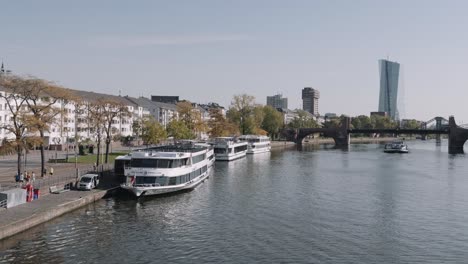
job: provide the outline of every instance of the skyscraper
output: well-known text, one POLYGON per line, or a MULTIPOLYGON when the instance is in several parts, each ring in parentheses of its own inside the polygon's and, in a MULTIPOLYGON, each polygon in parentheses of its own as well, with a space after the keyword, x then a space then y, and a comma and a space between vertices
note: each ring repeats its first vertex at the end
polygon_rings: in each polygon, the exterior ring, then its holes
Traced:
POLYGON ((288 99, 286 98, 282 98, 282 95, 280 94, 276 94, 278 95, 271 96, 267 96, 267 105, 271 106, 274 108, 278 108, 287 109, 288 107, 288 99))
POLYGON ((379 105, 378 112, 386 112, 394 120, 399 120, 399 115, 397 106, 398 90, 399 76, 400 64, 399 63, 386 60, 379 60, 380 86, 379 105))
POLYGON ((315 116, 319 116, 318 107, 318 100, 320 96, 319 91, 310 87, 306 87, 302 90, 303 110, 308 112, 315 116))

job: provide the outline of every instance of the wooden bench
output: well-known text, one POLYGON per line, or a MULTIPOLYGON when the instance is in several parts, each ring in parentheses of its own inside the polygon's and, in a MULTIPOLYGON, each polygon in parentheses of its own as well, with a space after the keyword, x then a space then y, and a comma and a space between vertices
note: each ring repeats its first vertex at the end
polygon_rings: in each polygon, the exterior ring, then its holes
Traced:
POLYGON ((58 194, 69 191, 70 190, 69 186, 70 188, 69 184, 66 184, 66 185, 59 187, 58 188, 55 184, 54 186, 50 186, 49 189, 50 193, 57 194, 58 194))

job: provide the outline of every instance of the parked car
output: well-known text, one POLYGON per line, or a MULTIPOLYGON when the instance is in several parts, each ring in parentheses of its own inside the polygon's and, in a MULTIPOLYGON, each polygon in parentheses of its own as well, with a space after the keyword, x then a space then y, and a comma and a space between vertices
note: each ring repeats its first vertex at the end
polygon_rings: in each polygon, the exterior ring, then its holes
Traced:
POLYGON ((77 189, 82 190, 91 190, 96 187, 99 183, 99 175, 97 174, 86 174, 82 176, 81 177, 77 185, 77 189))

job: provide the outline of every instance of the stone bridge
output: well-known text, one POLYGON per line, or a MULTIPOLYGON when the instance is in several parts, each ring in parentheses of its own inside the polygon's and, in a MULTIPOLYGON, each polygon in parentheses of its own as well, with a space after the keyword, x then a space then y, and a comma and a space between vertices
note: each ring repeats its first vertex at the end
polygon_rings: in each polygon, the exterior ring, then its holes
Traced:
POLYGON ((463 148, 464 143, 468 140, 468 129, 462 128, 457 125, 453 116, 449 117, 449 125, 450 126, 438 129, 401 129, 397 128, 393 129, 350 129, 350 118, 346 117, 339 128, 310 128, 288 129, 283 130, 283 136, 285 136, 287 140, 292 141, 299 145, 301 145, 304 138, 309 135, 319 133, 326 137, 330 137, 334 139, 335 145, 341 147, 350 145, 350 133, 362 133, 371 134, 375 133, 382 134, 393 134, 397 135, 402 134, 418 134, 424 136, 431 134, 439 135, 442 134, 448 134, 449 140, 449 153, 452 154, 464 153, 463 148))

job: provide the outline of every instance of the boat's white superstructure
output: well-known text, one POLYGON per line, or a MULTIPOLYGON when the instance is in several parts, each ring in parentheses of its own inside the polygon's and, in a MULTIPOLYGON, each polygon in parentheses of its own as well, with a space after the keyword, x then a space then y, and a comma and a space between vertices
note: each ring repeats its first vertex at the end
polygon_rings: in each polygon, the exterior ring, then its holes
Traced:
POLYGON ((225 161, 229 161, 244 157, 246 156, 248 143, 244 141, 240 141, 236 138, 232 137, 219 137, 215 139, 213 144, 214 146, 214 151, 216 160, 225 161))
POLYGON ((258 135, 243 135, 239 137, 239 140, 248 142, 248 145, 247 154, 252 154, 268 152, 271 150, 271 142, 268 136, 258 135))
POLYGON ((384 151, 386 153, 408 153, 409 151, 407 145, 402 141, 393 141, 393 142, 385 144, 384 151))
POLYGON ((162 194, 185 190, 194 188, 208 177, 209 170, 214 161, 213 155, 214 153, 213 149, 208 145, 194 144, 190 143, 188 144, 168 145, 151 148, 130 153, 131 159, 130 163, 124 168, 126 180, 120 187, 131 192, 137 197, 142 196, 162 194))

